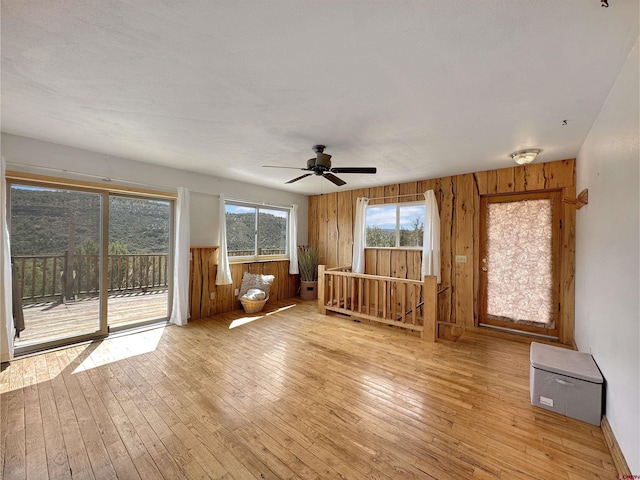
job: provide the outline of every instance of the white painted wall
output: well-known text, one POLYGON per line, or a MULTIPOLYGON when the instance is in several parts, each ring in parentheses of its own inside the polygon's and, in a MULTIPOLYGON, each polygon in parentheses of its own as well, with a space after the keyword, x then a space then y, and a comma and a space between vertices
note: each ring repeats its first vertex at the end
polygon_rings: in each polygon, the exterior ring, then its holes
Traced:
POLYGON ((298 244, 307 244, 308 204, 307 196, 181 170, 178 163, 174 169, 126 159, 8 134, 2 133, 1 151, 7 162, 7 170, 11 170, 99 182, 102 177, 112 178, 114 183, 126 185, 131 181, 133 186, 140 187, 146 185, 150 188, 175 192, 176 187, 181 186, 188 188, 191 192, 191 246, 208 246, 217 245, 218 194, 222 193, 228 198, 282 205, 298 204, 298 244), (79 172, 97 177, 91 177, 75 175, 70 172, 79 172), (67 169, 69 173, 61 172, 67 169))
POLYGON ((577 157, 577 191, 589 188, 589 204, 577 212, 576 251, 576 299, 575 340, 580 351, 591 352, 606 380, 606 415, 633 474, 640 474, 640 343, 639 260, 640 244, 639 217, 640 187, 639 166, 640 162, 639 133, 639 47, 637 41, 577 157))

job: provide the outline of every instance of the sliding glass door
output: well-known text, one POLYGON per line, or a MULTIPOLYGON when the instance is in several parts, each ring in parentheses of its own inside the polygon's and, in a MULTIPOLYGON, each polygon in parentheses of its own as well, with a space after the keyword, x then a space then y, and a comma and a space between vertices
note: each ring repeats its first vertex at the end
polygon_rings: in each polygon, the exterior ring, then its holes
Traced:
POLYGON ((126 328, 167 319, 170 306, 172 201, 118 195, 85 189, 57 188, 48 185, 12 183, 9 196, 14 316, 19 336, 15 343, 17 354, 106 335, 109 330, 126 328))
POLYGON ((11 225, 11 245, 14 315, 19 336, 15 343, 16 347, 35 344, 50 344, 60 340, 105 333, 100 321, 100 304, 99 300, 101 263, 100 258, 102 194, 97 193, 22 185, 12 185, 10 191, 11 225))
POLYGON ((166 318, 168 314, 170 259, 171 202, 118 196, 110 196, 109 201, 108 278, 108 326, 112 330, 166 318))

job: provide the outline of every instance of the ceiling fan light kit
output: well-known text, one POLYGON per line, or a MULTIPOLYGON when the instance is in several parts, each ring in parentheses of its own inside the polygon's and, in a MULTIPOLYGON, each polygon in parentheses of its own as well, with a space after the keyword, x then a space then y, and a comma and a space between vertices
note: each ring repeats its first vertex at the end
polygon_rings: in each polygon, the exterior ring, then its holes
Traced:
POLYGON ((509 156, 519 165, 526 165, 532 163, 540 152, 540 149, 525 149, 513 153, 509 156))
MULTIPOLYGON (((316 157, 307 160, 306 168, 299 168, 301 170, 310 172, 290 180, 284 183, 290 184, 312 175, 321 176, 338 186, 346 185, 345 181, 333 174, 335 173, 356 174, 373 174, 377 173, 376 167, 331 167, 331 160, 332 156, 324 153, 325 145, 315 145, 311 149, 316 153, 316 157)), ((294 167, 289 167, 266 165, 262 167, 275 168, 296 168, 294 167)))

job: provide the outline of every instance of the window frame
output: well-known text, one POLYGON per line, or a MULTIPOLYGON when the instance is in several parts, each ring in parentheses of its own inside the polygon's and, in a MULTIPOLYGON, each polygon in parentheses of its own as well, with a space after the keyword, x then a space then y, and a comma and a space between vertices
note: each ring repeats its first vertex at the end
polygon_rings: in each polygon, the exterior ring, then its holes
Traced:
POLYGON ((426 216, 425 201, 412 201, 410 202, 405 202, 383 203, 371 205, 367 205, 365 212, 365 249, 401 250, 421 251, 424 246, 400 246, 400 208, 414 206, 422 206, 424 209, 424 216, 426 216), (385 207, 390 207, 394 206, 396 210, 395 225, 395 246, 390 247, 378 246, 371 246, 367 244, 367 213, 370 208, 385 207))
POLYGON ((225 221, 227 237, 227 256, 230 263, 245 263, 248 261, 264 261, 289 260, 289 243, 291 223, 291 210, 289 207, 239 200, 225 199, 225 221), (226 222, 227 206, 234 206, 251 208, 255 208, 254 235, 254 255, 229 255, 228 242, 228 237, 229 231, 226 222), (284 212, 286 216, 285 254, 263 255, 258 253, 259 246, 258 244, 259 238, 260 210, 272 210, 284 212))

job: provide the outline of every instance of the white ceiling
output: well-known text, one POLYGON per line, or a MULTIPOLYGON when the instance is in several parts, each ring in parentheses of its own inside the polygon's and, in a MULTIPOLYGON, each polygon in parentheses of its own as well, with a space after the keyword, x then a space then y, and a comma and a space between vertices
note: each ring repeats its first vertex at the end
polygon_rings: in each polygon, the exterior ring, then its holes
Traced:
POLYGON ((315 143, 325 144, 335 166, 377 166, 378 175, 342 175, 348 189, 510 166, 509 152, 525 148, 541 148, 540 162, 576 157, 638 35, 639 1, 609 0, 610 8, 601 8, 600 0, 275 0, 217 1, 105 0, 3 0, 1 23, 2 59, 2 131, 119 156, 302 193, 337 191, 329 181, 313 176, 288 186, 284 182, 304 172, 262 168, 264 164, 303 167, 315 143))

